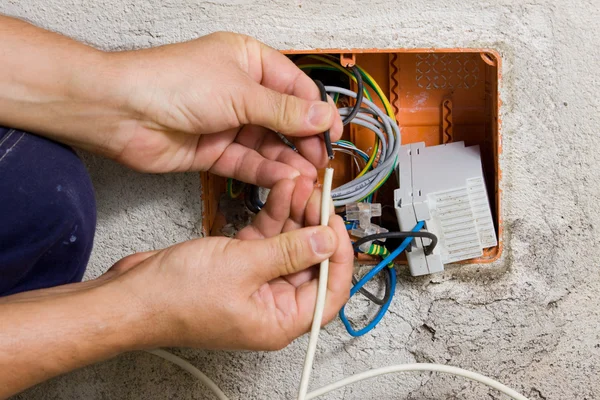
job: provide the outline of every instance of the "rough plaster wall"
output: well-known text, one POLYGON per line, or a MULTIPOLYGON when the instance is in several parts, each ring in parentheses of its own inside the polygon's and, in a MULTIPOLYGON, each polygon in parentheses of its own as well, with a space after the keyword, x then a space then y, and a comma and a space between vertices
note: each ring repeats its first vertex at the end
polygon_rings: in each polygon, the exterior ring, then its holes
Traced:
MULTIPOLYGON (((338 321, 323 331, 312 386, 316 387, 355 372, 395 363, 430 361, 456 365, 495 377, 533 399, 600 399, 600 251, 598 238, 600 191, 599 83, 596 69, 600 54, 600 13, 597 1, 513 1, 469 3, 455 0, 365 1, 350 8, 351 1, 265 0, 192 1, 186 0, 93 1, 69 0, 2 0, 0 11, 18 16, 106 49, 129 49, 189 39, 220 29, 248 33, 278 48, 379 47, 491 47, 501 52, 504 64, 502 94, 505 246, 503 261, 494 266, 452 268, 444 274, 414 279, 402 273, 395 303, 379 328, 369 336, 351 341, 338 321)), ((131 252, 164 246, 196 235, 199 221, 198 182, 196 175, 140 176, 106 161, 87 158, 98 191, 99 229, 90 275, 97 275, 120 257, 131 252)), ((130 354, 47 382, 18 397, 24 399, 211 398, 200 384, 173 366, 146 354, 130 354)), ((217 381, 235 399, 262 398, 294 398, 306 344, 303 338, 279 353, 237 353, 178 350, 217 381)), ((414 374, 389 376, 358 384, 331 394, 328 399, 500 399, 500 395, 476 384, 446 376, 414 374)), ((360 311, 366 304, 358 303, 351 312, 360 311)))

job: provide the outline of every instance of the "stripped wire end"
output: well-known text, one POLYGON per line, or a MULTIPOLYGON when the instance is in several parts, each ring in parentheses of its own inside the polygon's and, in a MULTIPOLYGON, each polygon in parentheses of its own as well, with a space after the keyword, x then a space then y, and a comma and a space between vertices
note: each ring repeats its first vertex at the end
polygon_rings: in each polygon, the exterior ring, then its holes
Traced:
MULTIPOLYGON (((334 154, 330 136, 330 131, 328 130, 323 133, 327 154, 330 161, 334 158, 334 154)), ((321 81, 317 80, 314 81, 318 88, 321 96, 321 101, 327 102, 327 93, 325 87, 321 81)))
POLYGON ((330 137, 330 133, 328 129, 325 133, 324 131, 324 139, 327 153, 329 160, 335 159, 334 158, 334 153, 330 137))
POLYGON ((282 142, 292 149, 294 151, 298 153, 298 149, 296 147, 293 142, 292 142, 285 136, 279 132, 276 132, 276 133, 282 142))

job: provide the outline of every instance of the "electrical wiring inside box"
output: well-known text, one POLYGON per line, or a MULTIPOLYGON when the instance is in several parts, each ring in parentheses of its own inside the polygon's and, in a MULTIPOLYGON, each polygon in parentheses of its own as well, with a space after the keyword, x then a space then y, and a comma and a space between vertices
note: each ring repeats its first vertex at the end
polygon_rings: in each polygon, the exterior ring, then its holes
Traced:
MULTIPOLYGON (((499 169, 500 137, 498 118, 499 57, 493 51, 356 52, 344 53, 295 54, 288 56, 316 82, 325 101, 328 94, 336 104, 344 124, 344 134, 341 140, 329 145, 330 167, 334 169, 332 196, 336 212, 343 216, 356 252, 357 264, 368 265, 370 270, 361 277, 356 276, 351 294, 360 293, 379 307, 379 312, 365 328, 355 330, 341 309, 340 316, 350 335, 359 336, 371 330, 383 316, 392 301, 396 283, 396 266, 407 264, 413 276, 441 272, 448 263, 485 263, 498 259, 501 249, 501 230, 499 184, 501 174, 499 169), (376 294, 367 290, 364 285, 377 275, 384 288, 376 294)), ((269 190, 229 180, 204 175, 202 184, 222 193, 216 207, 204 200, 209 222, 206 232, 231 236, 248 223, 264 204, 269 190)), ((293 148, 292 143, 285 136, 278 134, 282 141, 293 148)))

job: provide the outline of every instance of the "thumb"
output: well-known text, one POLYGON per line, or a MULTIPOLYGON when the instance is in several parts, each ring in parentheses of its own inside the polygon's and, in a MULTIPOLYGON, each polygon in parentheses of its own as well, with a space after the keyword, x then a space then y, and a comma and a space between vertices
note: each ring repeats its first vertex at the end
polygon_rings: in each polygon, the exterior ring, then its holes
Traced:
POLYGON ((314 226, 300 229, 284 233, 268 239, 239 241, 240 252, 249 258, 247 265, 249 269, 250 279, 259 279, 259 285, 281 276, 285 276, 304 270, 329 258, 335 251, 338 245, 337 235, 331 228, 324 226, 314 226))
POLYGON ((250 87, 244 99, 248 123, 262 126, 281 133, 293 136, 306 136, 321 133, 331 128, 337 116, 337 110, 332 102, 314 101, 305 100, 295 96, 277 92, 256 83, 250 87))

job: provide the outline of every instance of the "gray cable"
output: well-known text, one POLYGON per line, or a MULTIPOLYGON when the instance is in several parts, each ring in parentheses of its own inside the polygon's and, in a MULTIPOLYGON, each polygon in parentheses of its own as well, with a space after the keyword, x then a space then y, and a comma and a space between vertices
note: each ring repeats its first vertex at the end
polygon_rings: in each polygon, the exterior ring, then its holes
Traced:
MULTIPOLYGON (((394 139, 393 130, 399 135, 399 131, 395 123, 388 117, 383 114, 371 103, 375 110, 377 110, 384 119, 384 126, 380 127, 387 133, 388 139, 388 144, 393 150, 382 152, 378 166, 373 170, 354 181, 354 183, 376 178, 382 170, 389 172, 389 168, 391 168, 391 164, 395 161, 395 157, 399 150, 399 145, 396 144, 400 141, 394 139)), ((352 185, 348 182, 345 187, 352 185)))
MULTIPOLYGON (((374 132, 380 140, 380 151, 379 161, 376 167, 364 175, 349 182, 333 190, 332 195, 334 206, 341 206, 355 202, 367 196, 378 184, 382 180, 386 177, 396 160, 400 149, 401 137, 400 131, 395 121, 380 110, 375 104, 368 100, 363 98, 360 111, 351 122, 374 132)), ((356 93, 340 87, 326 86, 326 91, 330 93, 337 93, 354 98, 356 98, 356 93)), ((339 109, 340 116, 344 117, 350 114, 352 108, 347 107, 339 109)))

